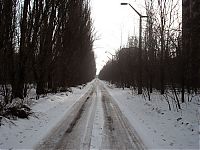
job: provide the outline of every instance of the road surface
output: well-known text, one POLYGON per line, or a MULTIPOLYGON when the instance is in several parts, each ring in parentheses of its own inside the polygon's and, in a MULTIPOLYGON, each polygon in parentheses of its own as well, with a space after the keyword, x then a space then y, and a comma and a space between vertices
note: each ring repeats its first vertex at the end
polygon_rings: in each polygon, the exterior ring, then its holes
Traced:
POLYGON ((95 149, 120 149, 118 150, 127 149, 137 149, 141 150, 146 148, 138 136, 136 132, 130 124, 128 120, 123 114, 114 100, 100 81, 96 79, 91 89, 73 106, 69 115, 56 127, 54 129, 35 149, 95 149))

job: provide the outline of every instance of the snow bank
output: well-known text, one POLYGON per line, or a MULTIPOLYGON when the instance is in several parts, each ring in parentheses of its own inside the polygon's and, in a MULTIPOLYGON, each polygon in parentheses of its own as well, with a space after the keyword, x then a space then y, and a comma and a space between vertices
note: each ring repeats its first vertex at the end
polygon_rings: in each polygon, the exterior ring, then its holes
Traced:
POLYGON ((182 109, 178 112, 173 110, 171 111, 168 110, 168 105, 165 99, 157 93, 152 94, 152 101, 145 100, 142 96, 136 95, 132 95, 132 93, 129 89, 121 90, 123 89, 114 88, 104 82, 105 87, 107 88, 109 92, 116 101, 124 114, 128 119, 138 133, 141 138, 146 146, 150 149, 199 149, 199 137, 200 133, 199 128, 199 106, 200 104, 199 97, 193 98, 192 102, 182 105, 182 109))
POLYGON ((80 87, 75 88, 77 87, 72 88, 73 93, 67 93, 49 94, 45 97, 41 98, 37 101, 32 99, 33 103, 32 104, 32 110, 34 113, 34 115, 30 116, 29 119, 24 119, 12 120, 12 121, 5 119, 2 120, 3 125, 1 126, 0 127, 0 149, 33 149, 37 143, 47 135, 63 118, 67 113, 70 108, 87 92, 92 85, 93 80, 92 82, 88 83, 83 89, 80 89, 80 87))

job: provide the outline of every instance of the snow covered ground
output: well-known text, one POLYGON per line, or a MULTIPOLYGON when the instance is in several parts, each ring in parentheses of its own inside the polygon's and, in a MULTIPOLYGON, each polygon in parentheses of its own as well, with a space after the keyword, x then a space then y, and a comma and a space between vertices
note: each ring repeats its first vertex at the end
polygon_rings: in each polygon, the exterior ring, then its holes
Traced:
MULTIPOLYGON (((161 96, 156 92, 152 94, 151 101, 146 100, 141 96, 131 93, 133 92, 129 89, 122 90, 102 81, 100 81, 117 103, 123 114, 126 117, 140 137, 145 145, 149 149, 199 149, 199 137, 200 133, 199 129, 200 125, 199 123, 200 117, 199 112, 200 100, 200 96, 193 97, 192 102, 181 105, 182 109, 177 112, 175 108, 172 107, 172 111, 168 111, 168 105, 164 97, 161 96)), ((105 113, 102 106, 102 93, 95 79, 94 80, 81 89, 77 87, 72 89, 73 93, 67 93, 50 94, 38 100, 32 99, 32 104, 31 108, 34 113, 29 119, 25 119, 11 120, 3 119, 3 124, 0 128, 0 149, 32 149, 54 129, 58 124, 62 122, 65 117, 69 115, 70 109, 87 92, 90 88, 96 84, 97 88, 96 98, 97 102, 96 106, 96 111, 94 114, 94 121, 91 136, 90 149, 97 149, 101 147, 102 141, 104 134, 105 113)))
POLYGON ((157 93, 152 94, 151 101, 146 100, 142 97, 132 93, 130 89, 123 90, 118 88, 114 88, 114 86, 107 83, 102 82, 111 95, 117 102, 121 110, 128 119, 139 135, 148 149, 200 149, 199 145, 200 141, 200 130, 200 126, 199 122, 200 118, 199 112, 200 100, 200 95, 193 98, 192 102, 182 105, 182 109, 178 113, 175 108, 175 110, 169 111, 167 102, 164 98, 157 93))
POLYGON ((0 127, 0 149, 32 149, 59 123, 68 112, 71 107, 89 90, 92 85, 93 81, 89 83, 86 86, 81 89, 78 87, 72 88, 73 93, 67 93, 49 94, 46 96, 37 100, 32 99, 33 104, 32 106, 32 110, 34 113, 34 115, 30 116, 29 119, 23 119, 13 120, 11 121, 4 118, 2 121, 3 125, 1 126, 0 127))

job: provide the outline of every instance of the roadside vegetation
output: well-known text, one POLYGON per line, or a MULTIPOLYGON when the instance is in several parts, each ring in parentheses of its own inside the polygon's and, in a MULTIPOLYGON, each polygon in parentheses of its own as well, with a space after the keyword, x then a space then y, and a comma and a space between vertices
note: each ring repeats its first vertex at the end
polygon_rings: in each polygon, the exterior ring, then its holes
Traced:
MULTIPOLYGON (((179 111, 181 108, 181 103, 191 102, 194 95, 200 94, 200 60, 199 45, 197 41, 199 41, 199 35, 200 27, 197 21, 200 14, 198 7, 197 1, 193 3, 188 0, 184 2, 181 11, 181 4, 179 0, 159 0, 155 1, 145 1, 146 14, 148 17, 143 25, 142 42, 142 52, 140 52, 138 36, 130 36, 126 46, 122 46, 116 53, 112 60, 108 61, 99 74, 99 78, 114 83, 119 87, 125 88, 126 87, 137 90, 141 85, 143 90, 143 95, 151 102, 151 94, 154 91, 159 91, 168 102, 171 98, 179 111), (142 61, 139 60, 139 54, 142 53, 142 61), (140 78, 142 78, 142 82, 140 82, 140 78), (191 16, 191 13, 196 14, 191 16)), ((170 103, 169 104, 169 108, 171 108, 170 103)))
MULTIPOLYGON (((87 82, 94 78, 96 72, 96 68, 94 56, 94 52, 92 50, 94 39, 94 32, 93 23, 90 14, 91 14, 90 5, 88 0, 23 0, 0 0, 0 70, 0 116, 3 116, 7 115, 7 106, 17 100, 22 100, 26 98, 31 84, 36 89, 37 99, 41 95, 47 94, 48 92, 55 93, 61 91, 67 91, 69 87, 87 82)), ((18 105, 16 110, 9 111, 12 115, 21 116, 16 112, 22 109, 21 108, 25 109, 23 102, 18 105)))

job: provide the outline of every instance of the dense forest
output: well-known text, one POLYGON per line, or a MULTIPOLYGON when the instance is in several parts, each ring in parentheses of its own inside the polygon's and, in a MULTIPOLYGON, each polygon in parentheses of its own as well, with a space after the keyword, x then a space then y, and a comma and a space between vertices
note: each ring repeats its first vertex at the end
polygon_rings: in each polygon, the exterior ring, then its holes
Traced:
POLYGON ((68 87, 87 82, 94 78, 96 73, 96 67, 93 49, 94 33, 93 23, 91 17, 91 12, 89 0, 7 0, 0 0, 0 80, 1 90, 0 97, 4 99, 1 102, 1 108, 16 98, 24 99, 27 95, 28 85, 32 84, 36 86, 36 91, 37 95, 45 94, 49 92, 66 91, 68 87))
POLYGON ((138 89, 138 94, 141 94, 138 87, 142 86, 143 92, 147 91, 149 98, 154 89, 159 90, 161 94, 164 94, 170 90, 174 94, 174 98, 179 108, 180 108, 180 102, 185 102, 185 94, 195 94, 199 93, 200 83, 200 25, 199 21, 200 15, 200 5, 198 0, 184 0, 183 3, 182 12, 180 5, 179 0, 160 0, 156 1, 146 1, 145 4, 147 19, 143 19, 142 46, 141 51, 139 48, 139 38, 136 36, 129 36, 126 47, 121 47, 100 72, 99 77, 101 79, 109 81, 116 84, 120 87, 124 88, 126 87, 138 89), (140 61, 139 58, 140 54, 142 55, 140 61))

